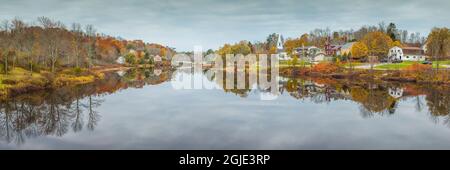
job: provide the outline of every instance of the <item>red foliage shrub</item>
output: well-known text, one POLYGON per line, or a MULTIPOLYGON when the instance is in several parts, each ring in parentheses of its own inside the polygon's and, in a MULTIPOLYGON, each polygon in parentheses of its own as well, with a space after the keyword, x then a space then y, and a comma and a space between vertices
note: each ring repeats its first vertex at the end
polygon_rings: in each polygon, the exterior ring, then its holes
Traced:
POLYGON ((323 62, 324 63, 320 63, 313 66, 312 70, 313 72, 317 72, 325 74, 329 74, 332 73, 337 72, 339 68, 336 64, 323 62))

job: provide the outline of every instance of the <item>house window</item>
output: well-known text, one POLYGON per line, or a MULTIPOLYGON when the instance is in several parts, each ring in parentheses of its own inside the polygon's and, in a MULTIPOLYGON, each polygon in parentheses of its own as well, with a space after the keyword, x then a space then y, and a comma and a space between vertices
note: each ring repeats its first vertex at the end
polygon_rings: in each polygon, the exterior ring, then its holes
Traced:
POLYGON ((409 56, 407 56, 405 57, 409 59, 409 56))
POLYGON ((417 56, 413 56, 414 60, 416 57, 417 56))

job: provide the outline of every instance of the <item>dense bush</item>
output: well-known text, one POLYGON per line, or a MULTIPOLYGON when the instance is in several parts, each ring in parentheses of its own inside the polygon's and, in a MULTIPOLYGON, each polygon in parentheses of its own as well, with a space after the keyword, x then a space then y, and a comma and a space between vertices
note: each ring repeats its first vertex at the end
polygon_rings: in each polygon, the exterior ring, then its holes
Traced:
POLYGON ((313 66, 312 71, 315 72, 326 74, 328 74, 336 72, 340 69, 339 68, 336 64, 333 63, 324 62, 317 64, 313 66))

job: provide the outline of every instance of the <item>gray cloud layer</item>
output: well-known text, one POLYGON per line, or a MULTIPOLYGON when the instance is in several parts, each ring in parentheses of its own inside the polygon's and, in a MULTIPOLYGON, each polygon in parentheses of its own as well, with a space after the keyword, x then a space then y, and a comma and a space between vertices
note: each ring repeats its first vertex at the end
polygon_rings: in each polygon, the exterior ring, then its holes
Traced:
POLYGON ((301 1, 243 0, 168 0, 164 1, 156 0, 78 0, 74 1, 52 0, 0 0, 0 19, 10 19, 16 17, 29 21, 35 20, 39 16, 47 16, 67 23, 76 22, 95 25, 100 32, 129 39, 142 39, 148 42, 156 42, 175 47, 181 50, 192 50, 194 45, 201 45, 205 48, 216 48, 225 43, 235 42, 244 39, 255 41, 262 40, 269 34, 273 32, 280 32, 286 37, 296 37, 315 28, 322 28, 329 27, 333 30, 357 28, 363 25, 376 24, 381 21, 390 22, 395 22, 400 29, 406 29, 426 35, 433 26, 450 26, 450 1, 446 0, 379 0, 375 1, 363 0, 358 1, 350 0, 328 0, 301 1))

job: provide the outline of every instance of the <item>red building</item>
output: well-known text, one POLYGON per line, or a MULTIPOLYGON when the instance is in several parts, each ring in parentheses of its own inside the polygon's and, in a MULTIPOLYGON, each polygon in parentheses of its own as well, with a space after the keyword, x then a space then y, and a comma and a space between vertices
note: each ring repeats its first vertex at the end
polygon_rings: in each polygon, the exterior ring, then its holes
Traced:
POLYGON ((338 55, 338 54, 342 47, 342 45, 334 45, 330 43, 330 37, 328 37, 325 43, 325 54, 328 56, 338 55))

